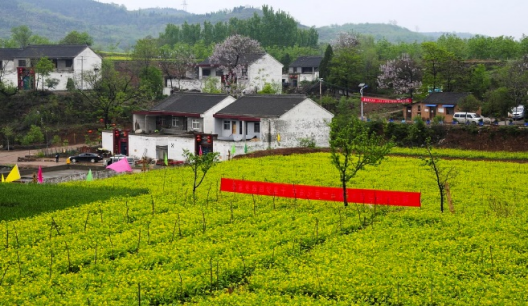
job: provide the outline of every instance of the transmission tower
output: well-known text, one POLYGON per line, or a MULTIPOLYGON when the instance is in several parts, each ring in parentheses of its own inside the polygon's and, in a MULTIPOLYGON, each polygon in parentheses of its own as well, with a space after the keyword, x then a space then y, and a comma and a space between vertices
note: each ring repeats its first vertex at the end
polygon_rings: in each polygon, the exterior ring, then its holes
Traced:
POLYGON ((186 0, 184 0, 182 4, 183 10, 183 11, 187 11, 187 4, 186 0))

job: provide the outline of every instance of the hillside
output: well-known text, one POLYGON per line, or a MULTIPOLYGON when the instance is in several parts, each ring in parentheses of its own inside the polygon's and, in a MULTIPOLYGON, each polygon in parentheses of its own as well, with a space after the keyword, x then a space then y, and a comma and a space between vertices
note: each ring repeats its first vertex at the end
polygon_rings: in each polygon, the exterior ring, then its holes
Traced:
MULTIPOLYGON (((180 25, 186 22, 190 24, 202 23, 207 20, 212 23, 225 22, 232 18, 245 19, 249 18, 255 14, 263 14, 260 9, 249 7, 240 7, 204 14, 192 14, 181 10, 168 8, 155 8, 129 11, 123 6, 102 3, 92 0, 49 0, 45 1, 35 0, 0 0, 0 38, 5 39, 10 37, 12 28, 23 25, 29 26, 33 33, 48 38, 53 41, 58 41, 71 31, 86 32, 94 38, 95 46, 99 49, 106 49, 110 46, 119 46, 118 48, 125 50, 134 45, 137 40, 149 35, 156 37, 165 30, 166 25, 170 23, 180 25)), ((318 28, 321 42, 330 42, 338 33, 353 31, 360 34, 373 35, 376 39, 385 38, 392 42, 409 42, 429 40, 434 38, 395 25, 383 24, 370 24, 355 24, 335 25, 318 28)), ((295 18, 295 12, 288 12, 291 16, 295 18)))

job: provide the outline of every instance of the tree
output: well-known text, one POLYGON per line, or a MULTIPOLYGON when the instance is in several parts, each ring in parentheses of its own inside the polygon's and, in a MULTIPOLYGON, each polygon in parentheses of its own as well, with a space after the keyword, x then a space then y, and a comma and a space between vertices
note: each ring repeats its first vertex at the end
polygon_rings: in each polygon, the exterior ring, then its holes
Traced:
MULTIPOLYGON (((44 90, 45 78, 46 77, 48 77, 55 67, 54 63, 49 59, 47 57, 43 57, 38 60, 38 61, 35 67, 35 72, 40 75, 40 77, 42 84, 42 90, 44 90)), ((37 80, 37 86, 36 86, 38 89, 38 82, 37 80)))
POLYGON ((348 97, 349 88, 357 88, 357 84, 362 83, 363 76, 362 73, 362 60, 358 50, 359 42, 354 35, 346 33, 341 33, 338 38, 333 44, 332 47, 334 51, 334 55, 330 64, 329 82, 341 87, 345 92, 348 97))
POLYGON ((22 145, 27 145, 44 142, 44 135, 42 132, 41 128, 35 125, 31 125, 30 129, 26 135, 21 140, 22 145))
POLYGON ((93 45, 93 38, 86 32, 78 33, 80 32, 74 31, 69 32, 64 38, 59 41, 59 44, 78 45, 86 45, 90 46, 93 45))
POLYGON ((28 26, 24 25, 21 26, 12 28, 11 31, 12 35, 12 39, 17 43, 20 48, 24 48, 25 47, 29 44, 32 33, 32 32, 28 26))
POLYGON ((323 58, 321 61, 319 68, 319 76, 324 79, 328 79, 330 72, 330 64, 332 60, 333 56, 333 50, 331 45, 329 43, 326 48, 323 58))
POLYGON ((509 99, 509 93, 507 87, 501 87, 494 90, 486 92, 484 96, 484 102, 482 109, 483 113, 498 118, 506 118, 512 106, 511 102, 509 99))
POLYGON ((454 54, 450 53, 445 49, 439 46, 433 42, 422 42, 423 53, 424 77, 423 82, 432 87, 433 92, 437 90, 441 89, 441 85, 444 81, 442 73, 443 73, 449 63, 450 59, 454 58, 454 54))
POLYGON ((195 194, 196 189, 200 186, 204 179, 209 169, 219 162, 219 153, 215 152, 210 152, 205 154, 199 155, 192 154, 189 150, 183 149, 183 155, 187 164, 190 165, 194 175, 193 184, 193 197, 195 194))
POLYGON ((485 66, 483 64, 479 64, 471 68, 471 73, 469 77, 469 82, 467 83, 468 87, 468 91, 472 93, 479 99, 483 99, 485 92, 490 88, 491 82, 490 78, 485 66))
POLYGON ((237 77, 240 77, 245 64, 241 62, 243 55, 260 53, 264 52, 259 42, 248 37, 237 34, 229 37, 222 43, 215 45, 213 53, 209 59, 211 64, 220 66, 218 67, 224 71, 226 86, 235 85, 237 77))
POLYGON ((8 124, 7 124, 0 130, 3 134, 7 143, 7 149, 9 152, 10 148, 10 141, 15 134, 14 133, 13 127, 8 124))
POLYGON ((458 104, 459 107, 462 112, 473 112, 477 110, 481 107, 482 103, 481 101, 477 99, 474 95, 468 95, 462 99, 458 104))
POLYGON ((135 78, 130 74, 121 73, 117 72, 112 61, 103 58, 101 69, 86 71, 83 77, 84 81, 91 90, 77 90, 98 114, 96 114, 104 119, 105 127, 109 125, 111 118, 116 116, 123 112, 124 107, 131 104, 135 98, 140 96, 138 89, 133 86, 132 81, 135 78))
POLYGON ((456 177, 457 173, 455 167, 447 167, 443 165, 440 160, 432 151, 432 147, 429 139, 426 143, 426 149, 428 158, 422 158, 425 165, 429 167, 432 171, 439 191, 440 197, 440 208, 442 213, 444 210, 444 201, 448 187, 448 181, 456 177))
POLYGON ((370 131, 357 117, 343 116, 341 117, 335 117, 330 124, 331 129, 330 138, 331 162, 338 170, 343 191, 344 206, 348 206, 347 195, 347 184, 360 170, 364 170, 368 166, 375 166, 380 164, 383 159, 390 151, 393 146, 392 142, 386 142, 382 136, 370 131))
POLYGON ((170 87, 173 88, 172 79, 175 78, 178 80, 178 88, 181 92, 181 80, 185 78, 188 71, 192 69, 196 65, 196 60, 194 54, 192 50, 188 45, 179 44, 173 49, 166 45, 160 48, 160 67, 164 75, 170 78, 170 87))
POLYGON ((519 105, 524 104, 527 98, 528 92, 528 55, 525 55, 522 59, 511 62, 502 72, 501 75, 502 82, 505 87, 508 88, 509 98, 510 96, 511 107, 515 107, 519 105))
POLYGON ((152 71, 150 69, 154 61, 157 61, 160 54, 157 45, 157 40, 149 36, 148 37, 138 40, 132 51, 131 55, 133 62, 137 65, 135 74, 138 76, 143 76, 143 78, 148 80, 149 78, 148 74, 152 71))
POLYGON ((412 100, 413 96, 413 93, 422 87, 422 69, 415 60, 411 58, 408 54, 402 54, 400 58, 395 60, 390 60, 380 66, 381 73, 377 79, 379 88, 392 88, 396 94, 408 94, 412 100))

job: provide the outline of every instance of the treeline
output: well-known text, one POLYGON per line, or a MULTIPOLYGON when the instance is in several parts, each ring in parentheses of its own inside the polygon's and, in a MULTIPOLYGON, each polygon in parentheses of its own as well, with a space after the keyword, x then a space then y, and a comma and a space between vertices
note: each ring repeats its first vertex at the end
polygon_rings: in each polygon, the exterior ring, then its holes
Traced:
POLYGON ((318 34, 316 28, 300 29, 296 21, 288 14, 282 11, 274 12, 273 8, 264 5, 262 8, 263 15, 259 16, 256 12, 251 18, 243 20, 236 18, 232 18, 227 22, 217 22, 215 25, 208 21, 204 21, 202 25, 198 24, 190 24, 186 22, 181 26, 172 24, 167 25, 164 32, 159 35, 159 44, 172 46, 181 43, 190 45, 194 45, 201 42, 206 45, 218 43, 224 41, 229 35, 238 34, 250 37, 260 42, 263 47, 270 47, 274 46, 291 47, 295 46, 306 47, 317 47, 318 43, 318 34))

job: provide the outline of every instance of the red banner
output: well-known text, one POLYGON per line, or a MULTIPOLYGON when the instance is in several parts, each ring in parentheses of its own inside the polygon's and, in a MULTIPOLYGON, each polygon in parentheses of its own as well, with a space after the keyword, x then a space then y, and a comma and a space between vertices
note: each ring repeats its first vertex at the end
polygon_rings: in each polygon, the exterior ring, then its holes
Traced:
MULTIPOLYGON (((221 178, 221 191, 228 192, 294 198, 333 201, 343 201, 343 191, 341 188, 299 185, 251 181, 221 178)), ((347 189, 347 199, 349 203, 400 206, 417 207, 421 207, 420 197, 422 193, 414 192, 386 191, 379 190, 359 189, 347 189)))
POLYGON ((372 97, 361 97, 361 101, 363 102, 372 103, 402 103, 400 104, 408 103, 412 103, 412 99, 411 98, 399 99, 396 100, 394 99, 376 98, 372 97))

